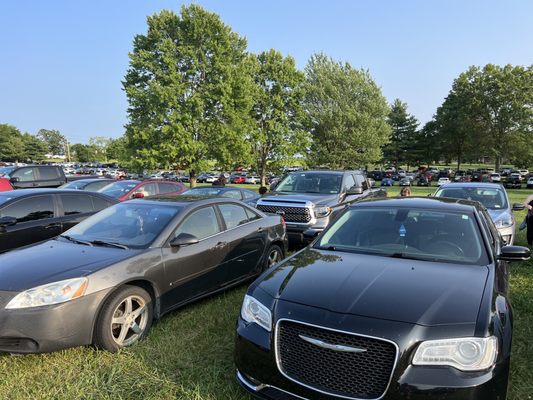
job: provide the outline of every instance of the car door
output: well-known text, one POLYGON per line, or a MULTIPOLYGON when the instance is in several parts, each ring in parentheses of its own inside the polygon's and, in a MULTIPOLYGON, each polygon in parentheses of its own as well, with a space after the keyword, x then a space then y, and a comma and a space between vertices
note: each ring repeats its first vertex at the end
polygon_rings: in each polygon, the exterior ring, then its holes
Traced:
POLYGON ((36 172, 34 167, 22 167, 10 173, 10 181, 12 185, 15 189, 26 188, 32 188, 36 186, 36 172))
POLYGON ((64 176, 59 167, 45 166, 38 166, 40 167, 35 167, 36 177, 35 187, 57 187, 67 182, 64 176))
POLYGON ((14 225, 5 227, 0 233, 0 252, 1 252, 49 239, 56 236, 61 233, 61 223, 57 217, 57 208, 55 202, 55 195, 49 194, 44 194, 20 199, 7 204, 0 209, 0 217, 14 217, 18 222, 14 225))
POLYGON ((228 284, 254 274, 258 272, 259 263, 266 246, 267 236, 268 229, 263 224, 263 218, 253 211, 238 204, 231 203, 217 205, 224 221, 226 230, 224 234, 229 244, 229 248, 228 257, 226 265, 227 271, 226 284, 228 284))
POLYGON ((166 293, 162 297, 162 310, 169 310, 194 298, 215 290, 223 284, 225 276, 225 264, 227 256, 228 247, 221 223, 215 209, 211 206, 204 206, 189 213, 181 222, 172 234, 168 242, 183 233, 195 236, 200 242, 191 245, 179 247, 171 247, 169 243, 162 248, 162 256, 165 273, 165 279, 168 284, 166 293))

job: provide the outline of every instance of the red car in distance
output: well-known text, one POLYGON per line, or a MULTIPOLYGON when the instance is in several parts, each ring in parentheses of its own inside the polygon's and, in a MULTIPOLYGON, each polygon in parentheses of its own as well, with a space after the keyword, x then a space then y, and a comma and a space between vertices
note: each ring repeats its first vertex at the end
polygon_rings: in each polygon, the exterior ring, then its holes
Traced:
POLYGON ((10 183, 8 178, 0 178, 0 192, 13 190, 13 188, 10 183))
POLYGON ((178 195, 184 192, 187 188, 183 183, 171 181, 151 180, 144 181, 132 180, 119 180, 108 185, 97 191, 121 201, 125 201, 131 199, 149 197, 155 195, 178 195))

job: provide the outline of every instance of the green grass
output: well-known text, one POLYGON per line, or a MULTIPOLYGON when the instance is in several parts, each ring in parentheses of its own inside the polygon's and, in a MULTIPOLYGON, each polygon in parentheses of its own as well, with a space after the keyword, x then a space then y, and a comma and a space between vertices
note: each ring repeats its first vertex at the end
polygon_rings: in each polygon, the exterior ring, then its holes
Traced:
MULTIPOLYGON (((147 339, 132 348, 113 354, 94 350, 90 348, 77 348, 51 354, 22 356, 0 355, 0 400, 52 399, 155 399, 212 400, 250 399, 248 395, 237 385, 234 378, 233 347, 235 323, 246 287, 242 286, 176 311, 156 323, 147 339)), ((514 309, 514 337, 509 400, 528 399, 533 391, 533 342, 530 337, 533 327, 533 261, 511 265, 511 299, 514 309)), ((509 190, 511 202, 521 202, 530 191, 522 190, 509 190)), ((413 188, 414 195, 425 195, 434 192, 434 188, 413 188)), ((518 233, 517 244, 525 245, 525 231, 518 233)), ((396 196, 400 189, 396 186, 389 190, 389 196, 396 196)), ((516 214, 519 221, 526 215, 523 211, 516 214)))

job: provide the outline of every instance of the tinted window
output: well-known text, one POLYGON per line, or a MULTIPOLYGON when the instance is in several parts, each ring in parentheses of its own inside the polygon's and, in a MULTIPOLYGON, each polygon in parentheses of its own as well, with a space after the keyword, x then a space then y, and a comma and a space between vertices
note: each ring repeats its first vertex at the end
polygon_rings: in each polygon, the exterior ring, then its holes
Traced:
POLYGON ((95 211, 99 211, 108 207, 115 204, 105 200, 98 197, 92 197, 93 207, 93 208, 95 211))
POLYGON ((478 225, 471 214, 441 211, 410 209, 401 208, 393 209, 362 207, 348 210, 323 234, 316 246, 323 248, 330 248, 341 251, 381 255, 391 257, 401 257, 419 259, 430 261, 446 261, 460 263, 484 265, 488 262, 478 225))
POLYGON ((42 180, 55 180, 59 178, 60 177, 60 173, 58 168, 48 167, 39 167, 38 169, 39 175, 39 179, 42 180))
POLYGON ((60 186, 59 189, 70 189, 83 190, 86 185, 86 183, 80 180, 76 181, 74 181, 66 183, 60 186))
POLYGON ((258 194, 255 193, 250 191, 244 190, 242 192, 244 196, 244 199, 248 199, 256 197, 258 197, 258 194))
POLYGON ((223 204, 219 206, 219 207, 225 221, 227 229, 230 229, 243 224, 247 223, 249 220, 248 216, 245 210, 242 206, 231 204, 223 204))
POLYGON ((7 216, 15 217, 19 223, 24 222, 49 218, 54 217, 54 206, 52 196, 36 196, 29 198, 23 199, 11 204, 0 210, 0 217, 7 216))
POLYGON ((241 200, 242 198, 240 190, 229 190, 224 192, 223 192, 221 196, 223 197, 237 199, 237 200, 241 200))
POLYGON ((287 192, 310 193, 317 193, 330 194, 339 193, 343 175, 341 174, 324 173, 316 172, 306 172, 302 173, 294 173, 287 176, 275 189, 276 192, 287 192))
POLYGON ((89 191, 97 191, 112 182, 104 180, 103 180, 101 181, 97 181, 89 183, 84 187, 84 190, 89 191))
POLYGON ((93 212, 93 204, 89 196, 77 195, 61 195, 63 205, 64 215, 69 215, 87 213, 93 212))
POLYGON ((256 220, 261 218, 262 217, 253 211, 247 208, 245 210, 247 214, 249 220, 251 221, 256 220))
POLYGON ((179 187, 179 186, 168 183, 159 183, 159 193, 163 194, 166 193, 178 192, 180 188, 179 187))
POLYGON ((507 209, 508 205, 506 193, 503 189, 495 188, 455 187, 450 188, 439 189, 435 195, 437 197, 445 197, 465 199, 477 201, 484 205, 487 209, 507 209))
POLYGON ((119 181, 108 185, 99 190, 98 191, 114 198, 118 198, 129 192, 132 189, 140 183, 139 181, 119 181))
POLYGON ((195 211, 186 218, 175 232, 174 237, 176 237, 183 233, 191 234, 200 240, 220 232, 220 228, 216 216, 214 209, 211 207, 208 207, 195 211))
POLYGON ((35 180, 34 172, 33 168, 22 168, 18 170, 17 170, 11 174, 11 177, 16 178, 18 178, 20 182, 24 182, 33 181, 35 180))

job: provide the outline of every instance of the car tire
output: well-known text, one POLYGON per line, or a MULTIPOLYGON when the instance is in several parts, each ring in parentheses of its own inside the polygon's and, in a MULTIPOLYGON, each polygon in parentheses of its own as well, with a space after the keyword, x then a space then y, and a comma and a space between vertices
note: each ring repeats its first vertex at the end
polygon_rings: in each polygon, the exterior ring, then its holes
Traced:
POLYGON ((119 288, 106 300, 99 313, 95 326, 94 345, 98 348, 114 352, 124 347, 128 347, 141 340, 146 336, 151 326, 153 317, 153 305, 151 296, 147 291, 137 286, 126 285, 119 288))
POLYGON ((268 249, 266 253, 265 259, 263 265, 262 271, 264 271, 270 268, 284 259, 284 253, 280 246, 276 245, 271 245, 268 249))

